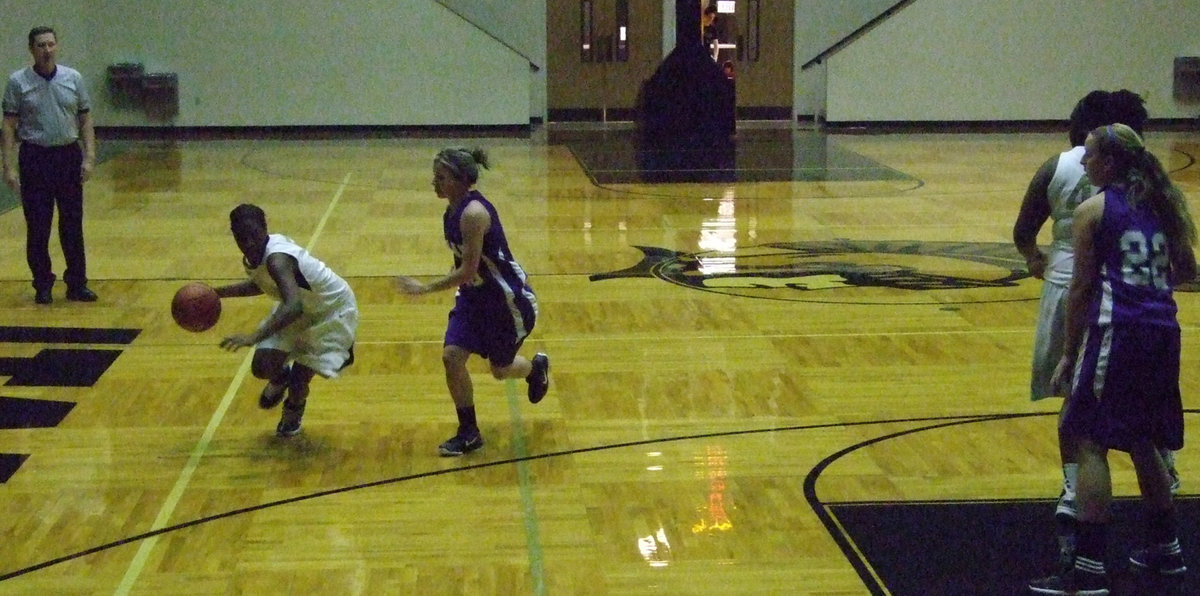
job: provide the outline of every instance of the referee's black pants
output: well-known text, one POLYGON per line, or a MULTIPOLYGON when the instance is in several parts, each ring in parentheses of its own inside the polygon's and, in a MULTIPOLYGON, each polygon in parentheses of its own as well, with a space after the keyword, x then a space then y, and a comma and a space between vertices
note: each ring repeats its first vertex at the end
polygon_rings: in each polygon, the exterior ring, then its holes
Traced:
POLYGON ((21 143, 18 157, 22 206, 27 226, 26 252, 28 264, 33 276, 33 287, 37 290, 49 290, 56 280, 49 252, 49 242, 55 207, 59 210, 58 222, 59 238, 66 264, 63 278, 69 288, 85 287, 87 282, 83 229, 82 149, 78 143, 55 147, 44 147, 29 143, 21 143))

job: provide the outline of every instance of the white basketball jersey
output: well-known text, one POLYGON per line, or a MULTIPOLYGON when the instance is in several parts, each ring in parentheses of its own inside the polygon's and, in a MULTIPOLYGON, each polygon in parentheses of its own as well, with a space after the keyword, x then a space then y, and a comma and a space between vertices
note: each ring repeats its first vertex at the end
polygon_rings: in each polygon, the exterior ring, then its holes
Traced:
POLYGON ((1084 147, 1080 146, 1060 154, 1055 172, 1047 190, 1047 196, 1050 206, 1052 223, 1052 241, 1045 274, 1046 281, 1066 286, 1071 280, 1074 259, 1071 230, 1074 210, 1080 203, 1098 192, 1088 179, 1081 163, 1084 147))
POLYGON ((262 263, 256 268, 247 268, 247 275, 263 292, 277 300, 282 299, 279 290, 266 265, 267 258, 273 253, 281 253, 290 255, 296 259, 302 280, 297 280, 301 290, 300 294, 305 314, 318 318, 356 306, 354 295, 348 283, 334 272, 321 261, 313 256, 289 238, 279 234, 270 234, 262 263))

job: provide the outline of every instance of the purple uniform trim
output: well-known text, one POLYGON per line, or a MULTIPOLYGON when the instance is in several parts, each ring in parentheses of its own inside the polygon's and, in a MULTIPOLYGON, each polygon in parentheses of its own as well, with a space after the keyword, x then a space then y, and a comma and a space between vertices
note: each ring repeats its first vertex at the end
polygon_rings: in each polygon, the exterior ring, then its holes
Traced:
POLYGON ((1076 369, 1075 381, 1062 418, 1063 428, 1073 434, 1087 437, 1104 447, 1128 452, 1136 440, 1148 437, 1157 447, 1177 450, 1183 447, 1184 423, 1179 378, 1180 330, 1159 326, 1115 325, 1089 328, 1076 369))
POLYGON ((506 366, 511 363, 524 340, 533 329, 538 311, 536 298, 524 271, 511 254, 499 216, 493 205, 478 191, 473 190, 454 209, 448 207, 443 217, 444 236, 454 256, 455 269, 462 264, 463 238, 460 224, 463 211, 472 201, 481 204, 489 213, 491 224, 484 238, 479 268, 475 279, 460 286, 457 292, 455 306, 450 313, 444 344, 458 346, 487 358, 495 366, 506 366))
POLYGON ((1158 221, 1147 206, 1130 207, 1121 188, 1106 188, 1104 212, 1093 243, 1100 270, 1097 288, 1087 313, 1089 322, 1076 364, 1073 386, 1061 422, 1064 431, 1088 438, 1103 446, 1127 452, 1137 440, 1149 439, 1160 448, 1176 450, 1182 448, 1184 430, 1179 380, 1180 356, 1180 330, 1176 317, 1176 307, 1169 282, 1170 261, 1166 238, 1158 221))

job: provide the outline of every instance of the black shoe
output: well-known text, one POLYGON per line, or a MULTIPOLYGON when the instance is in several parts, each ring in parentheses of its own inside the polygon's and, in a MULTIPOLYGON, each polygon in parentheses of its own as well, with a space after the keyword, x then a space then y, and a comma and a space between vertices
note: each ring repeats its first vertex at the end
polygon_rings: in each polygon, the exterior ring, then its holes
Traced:
POLYGON ((290 437, 299 433, 301 429, 301 422, 305 410, 306 402, 296 406, 286 400, 283 407, 281 419, 277 426, 276 434, 281 437, 290 437))
POLYGON ((1156 573, 1166 576, 1182 575, 1187 569, 1177 542, 1170 551, 1162 547, 1148 547, 1134 551, 1130 556, 1130 562, 1136 570, 1156 573))
POLYGON ((460 456, 478 449, 482 447, 484 443, 480 433, 476 432, 473 435, 465 436, 458 434, 444 442, 439 447, 439 454, 442 456, 460 456))
POLYGON ((540 402, 545 396, 548 390, 550 380, 549 373, 550 363, 547 355, 543 353, 537 353, 532 360, 532 371, 526 379, 528 384, 528 398, 531 403, 536 404, 540 402))
POLYGON ((51 289, 47 288, 47 289, 36 290, 35 295, 35 304, 51 304, 53 300, 51 289))
POLYGON ((98 297, 95 293, 85 286, 77 286, 67 290, 66 296, 67 300, 83 302, 94 302, 98 300, 98 297))
POLYGON ((271 409, 280 403, 284 398, 287 392, 287 382, 290 376, 291 370, 291 365, 288 365, 281 371, 279 375, 269 381, 260 394, 259 405, 261 409, 271 409))
POLYGON ((1030 591, 1037 594, 1045 594, 1059 596, 1106 596, 1110 593, 1108 580, 1105 573, 1087 573, 1075 568, 1046 577, 1034 580, 1028 584, 1030 591))

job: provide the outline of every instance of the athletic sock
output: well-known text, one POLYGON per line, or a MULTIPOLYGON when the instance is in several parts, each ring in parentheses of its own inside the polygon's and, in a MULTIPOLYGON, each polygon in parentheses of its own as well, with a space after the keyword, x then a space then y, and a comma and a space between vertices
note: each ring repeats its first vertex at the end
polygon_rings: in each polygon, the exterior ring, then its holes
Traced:
POLYGON ((478 434, 478 430, 476 418, 476 412, 474 406, 463 408, 455 408, 459 423, 458 435, 474 434, 478 434))
POLYGON ((1076 487, 1078 484, 1078 473, 1079 465, 1076 463, 1067 463, 1063 465, 1063 489, 1069 496, 1074 496, 1076 492, 1076 487))
POLYGON ((1169 449, 1161 449, 1160 452, 1161 457, 1165 465, 1169 469, 1174 468, 1175 466, 1176 455, 1175 452, 1169 449))
POLYGON ((1104 573, 1104 566, 1103 562, 1106 546, 1108 523, 1085 522, 1081 521, 1078 525, 1078 534, 1076 546, 1076 568, 1093 573, 1104 573))

